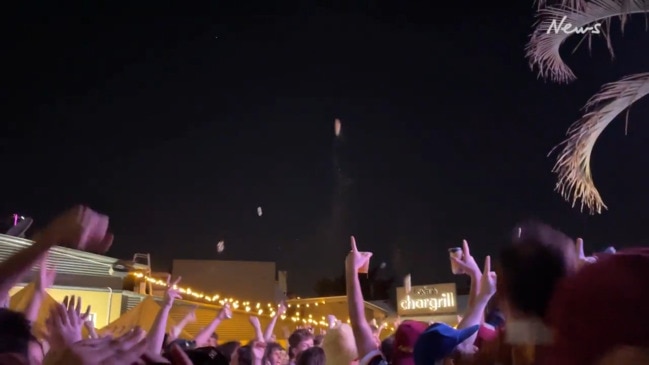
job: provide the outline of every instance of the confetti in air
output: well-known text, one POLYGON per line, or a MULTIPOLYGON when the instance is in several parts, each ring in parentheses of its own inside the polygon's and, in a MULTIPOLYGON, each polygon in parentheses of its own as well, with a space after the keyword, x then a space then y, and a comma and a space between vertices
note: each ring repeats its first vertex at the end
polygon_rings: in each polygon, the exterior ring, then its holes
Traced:
POLYGON ((341 123, 340 119, 336 118, 334 124, 334 129, 336 138, 337 137, 340 135, 341 129, 341 123))
POLYGON ((380 268, 383 269, 388 265, 384 262, 383 261, 380 265, 380 268))
POLYGON ((262 209, 261 207, 257 207, 257 213, 259 217, 261 217, 263 213, 262 209))
POLYGON ((224 251, 224 241, 222 240, 218 242, 217 247, 217 252, 220 253, 224 251))
POLYGON ((404 281, 404 287, 406 294, 410 294, 411 290, 411 275, 409 274, 405 276, 404 281))

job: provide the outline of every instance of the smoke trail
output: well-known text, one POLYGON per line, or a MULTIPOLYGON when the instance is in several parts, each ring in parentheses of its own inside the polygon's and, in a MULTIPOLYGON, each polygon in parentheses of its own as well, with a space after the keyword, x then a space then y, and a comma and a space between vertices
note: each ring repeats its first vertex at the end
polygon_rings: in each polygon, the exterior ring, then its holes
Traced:
POLYGON ((332 201, 332 241, 335 247, 344 247, 346 252, 348 248, 347 241, 350 234, 348 222, 350 217, 348 212, 349 204, 349 192, 353 181, 346 173, 343 165, 341 165, 341 157, 345 158, 344 153, 345 134, 342 131, 342 126, 340 120, 336 119, 334 123, 335 132, 332 147, 332 164, 334 176, 334 185, 332 201))

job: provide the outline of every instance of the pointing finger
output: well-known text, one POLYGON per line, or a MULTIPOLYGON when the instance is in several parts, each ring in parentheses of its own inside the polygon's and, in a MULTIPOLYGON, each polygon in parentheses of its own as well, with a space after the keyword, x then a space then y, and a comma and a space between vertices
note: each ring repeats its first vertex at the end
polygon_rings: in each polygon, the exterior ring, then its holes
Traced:
POLYGON ((468 240, 463 240, 463 243, 462 248, 463 252, 466 257, 470 256, 470 252, 469 245, 467 241, 468 240))
POLYGON ((351 236, 351 251, 354 252, 358 252, 357 246, 356 244, 355 237, 353 236, 351 236))
POLYGON ((177 277, 175 281, 170 285, 175 286, 181 281, 182 277, 180 276, 178 277, 177 277))
POLYGON ((488 275, 491 271, 491 260, 490 256, 486 256, 484 266, 484 270, 483 275, 488 275))
POLYGON ((583 240, 582 238, 578 238, 576 241, 576 252, 579 258, 583 258, 585 257, 584 250, 584 245, 583 240))

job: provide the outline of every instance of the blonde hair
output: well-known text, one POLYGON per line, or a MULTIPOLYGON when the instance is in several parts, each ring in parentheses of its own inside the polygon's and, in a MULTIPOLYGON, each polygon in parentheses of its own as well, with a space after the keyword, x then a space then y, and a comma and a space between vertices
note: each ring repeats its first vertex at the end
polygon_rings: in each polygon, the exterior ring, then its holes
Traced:
POLYGON ((328 330, 322 342, 322 349, 325 351, 326 365, 348 365, 359 357, 352 329, 349 324, 343 323, 328 330))

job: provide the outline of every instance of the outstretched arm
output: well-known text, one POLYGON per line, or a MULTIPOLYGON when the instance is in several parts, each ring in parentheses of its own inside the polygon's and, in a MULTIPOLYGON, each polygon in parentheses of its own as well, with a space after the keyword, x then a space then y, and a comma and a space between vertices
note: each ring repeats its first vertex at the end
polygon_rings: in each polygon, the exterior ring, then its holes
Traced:
POLYGON ((168 286, 166 291, 163 305, 158 313, 150 330, 147 336, 147 351, 158 354, 162 351, 164 339, 169 313, 176 299, 181 299, 179 292, 176 288, 176 286, 181 279, 181 277, 179 277, 172 283, 168 280, 167 284, 168 286))
POLYGON ((286 311, 286 307, 282 302, 278 307, 278 309, 275 315, 271 319, 271 320, 264 333, 264 338, 267 342, 271 341, 275 327, 279 317, 281 317, 286 311))
POLYGON ((346 280, 348 307, 351 325, 354 335, 358 351, 358 356, 362 359, 368 354, 377 349, 376 343, 373 336, 371 328, 365 317, 364 300, 357 271, 368 263, 372 254, 367 252, 358 252, 354 238, 352 235, 351 240, 352 251, 348 254, 346 261, 346 280))
POLYGON ((217 316, 204 328, 196 335, 195 340, 197 347, 201 347, 205 346, 209 343, 209 339, 223 320, 227 318, 231 317, 231 311, 228 303, 225 303, 223 307, 219 312, 217 316))

